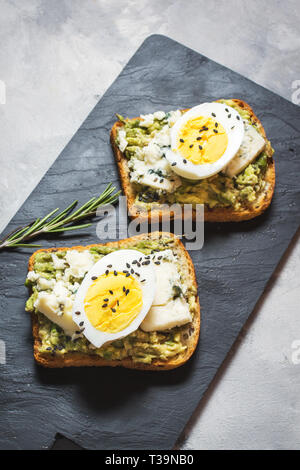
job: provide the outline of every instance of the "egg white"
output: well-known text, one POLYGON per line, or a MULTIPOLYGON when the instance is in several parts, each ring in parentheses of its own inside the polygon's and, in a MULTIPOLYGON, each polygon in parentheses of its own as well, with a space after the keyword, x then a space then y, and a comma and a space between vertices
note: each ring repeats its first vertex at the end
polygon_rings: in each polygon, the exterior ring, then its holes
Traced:
POLYGON ((170 164, 173 171, 184 178, 195 180, 206 178, 214 175, 218 173, 227 166, 229 162, 233 159, 240 147, 244 136, 244 125, 242 119, 237 111, 233 108, 224 104, 215 102, 213 103, 204 103, 192 108, 183 115, 175 124, 171 129, 170 133, 171 137, 171 149, 166 150, 166 157, 170 164), (189 120, 201 116, 207 116, 212 118, 221 124, 227 133, 228 139, 228 145, 223 155, 216 161, 212 163, 198 164, 194 164, 188 160, 184 163, 184 158, 178 151, 172 150, 177 148, 178 140, 178 136, 181 129, 189 120), (172 166, 172 162, 177 164, 172 166), (216 117, 211 114, 214 113, 216 117))
POLYGON ((89 270, 79 288, 73 305, 72 316, 73 320, 78 326, 79 331, 83 330, 82 334, 97 348, 108 342, 113 341, 128 335, 137 329, 147 314, 153 302, 156 291, 156 280, 155 271, 152 263, 138 267, 137 264, 132 264, 133 261, 142 258, 142 262, 145 261, 145 255, 137 250, 126 249, 122 249, 105 256, 101 259, 89 270), (139 283, 142 290, 143 305, 141 311, 128 327, 117 333, 108 333, 97 330, 90 322, 84 310, 84 300, 90 286, 94 281, 91 277, 103 275, 108 268, 110 272, 115 270, 121 272, 128 269, 126 263, 130 264, 134 271, 140 273, 139 277, 135 274, 131 274, 139 283), (85 323, 80 327, 81 321, 85 323), (139 282, 144 279, 146 282, 139 282), (109 269, 108 265, 113 265, 109 269), (80 314, 75 313, 80 311, 80 314))

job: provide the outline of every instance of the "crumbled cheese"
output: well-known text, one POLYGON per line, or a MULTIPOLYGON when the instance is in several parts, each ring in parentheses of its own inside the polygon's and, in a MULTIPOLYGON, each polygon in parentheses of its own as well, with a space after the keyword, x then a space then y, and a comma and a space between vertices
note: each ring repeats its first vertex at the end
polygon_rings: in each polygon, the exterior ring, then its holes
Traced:
POLYGON ((66 267, 65 260, 63 258, 59 258, 55 253, 52 253, 51 255, 53 263, 55 269, 64 269, 66 267))
POLYGON ((37 280, 37 286, 38 290, 48 290, 53 288, 55 280, 51 279, 50 280, 43 277, 39 277, 37 280))
POLYGON ((131 171, 130 175, 131 181, 147 186, 159 191, 163 191, 170 192, 174 191, 177 187, 181 185, 181 181, 179 177, 171 172, 169 164, 165 158, 162 158, 160 161, 153 165, 146 164, 145 162, 135 158, 131 158, 128 165, 131 171))
POLYGON ((74 278, 83 278, 84 276, 94 264, 94 260, 92 254, 87 250, 81 251, 73 250, 69 250, 66 254, 65 261, 71 266, 65 270, 64 280, 68 281, 72 275, 74 278))
POLYGON ((37 273, 33 270, 31 271, 29 271, 27 275, 27 279, 32 282, 34 282, 39 278, 39 274, 37 273))
POLYGON ((123 153, 128 144, 128 141, 126 139, 126 132, 125 130, 121 128, 118 133, 119 147, 119 148, 123 153))
POLYGON ((168 121, 169 126, 172 127, 181 116, 182 114, 180 110, 175 110, 177 111, 171 111, 169 112, 168 121))
POLYGON ((153 115, 155 119, 159 120, 163 120, 165 118, 166 114, 164 111, 155 111, 153 115))
POLYGON ((144 115, 141 115, 142 121, 140 123, 140 127, 149 127, 153 124, 154 120, 154 115, 152 114, 148 114, 144 115))
POLYGON ((144 158, 145 163, 147 164, 151 164, 155 163, 162 158, 163 153, 159 146, 152 140, 148 145, 144 147, 142 151, 144 158))
POLYGON ((165 125, 162 129, 162 130, 156 133, 152 141, 161 147, 167 147, 171 145, 170 130, 169 126, 167 125, 165 125))

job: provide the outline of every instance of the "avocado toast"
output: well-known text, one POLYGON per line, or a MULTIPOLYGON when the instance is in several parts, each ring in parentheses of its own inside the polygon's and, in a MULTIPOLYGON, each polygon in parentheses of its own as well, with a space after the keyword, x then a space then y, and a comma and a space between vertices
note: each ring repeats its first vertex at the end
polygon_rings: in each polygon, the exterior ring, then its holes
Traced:
MULTIPOLYGON (((26 310, 31 312, 34 342, 34 356, 37 362, 46 367, 89 366, 120 366, 148 370, 162 370, 175 368, 185 363, 195 350, 198 341, 200 328, 200 307, 197 295, 197 286, 194 268, 190 257, 181 242, 172 234, 168 233, 154 232, 115 242, 68 248, 56 248, 39 250, 32 255, 29 261, 29 271, 26 283, 31 293, 26 305, 26 310), (83 335, 79 335, 74 341, 65 334, 64 330, 53 322, 37 309, 38 297, 43 293, 52 292, 58 279, 63 279, 66 275, 66 271, 73 267, 65 261, 69 253, 87 253, 93 264, 109 253, 127 248, 138 250, 146 257, 157 256, 161 259, 166 251, 171 251, 174 256, 179 270, 181 285, 174 285, 173 298, 181 298, 187 303, 191 317, 191 321, 179 326, 163 331, 143 331, 140 327, 129 336, 98 348, 93 347, 83 335)), ((68 301, 73 300, 79 285, 82 281, 82 274, 77 279, 72 271, 68 278, 68 287, 71 291, 68 301)))
POLYGON ((117 163, 123 190, 127 198, 128 211, 131 217, 148 217, 148 213, 151 209, 151 216, 161 218, 164 214, 164 209, 159 208, 160 204, 204 204, 206 221, 215 222, 238 221, 254 218, 266 210, 272 199, 275 183, 275 167, 273 157, 273 150, 270 143, 267 139, 264 128, 249 105, 242 100, 232 99, 218 101, 237 111, 247 128, 265 143, 258 154, 254 154, 253 160, 237 174, 231 176, 222 171, 210 177, 195 181, 179 177, 174 172, 170 166, 166 168, 165 161, 165 149, 170 146, 168 139, 168 133, 174 124, 187 110, 166 113, 162 112, 154 113, 148 125, 144 123, 150 115, 143 116, 133 119, 125 119, 121 117, 119 121, 114 124, 111 131, 111 142, 117 163), (160 168, 159 164, 143 166, 145 148, 149 149, 153 142, 160 148, 161 157, 164 167, 160 168))

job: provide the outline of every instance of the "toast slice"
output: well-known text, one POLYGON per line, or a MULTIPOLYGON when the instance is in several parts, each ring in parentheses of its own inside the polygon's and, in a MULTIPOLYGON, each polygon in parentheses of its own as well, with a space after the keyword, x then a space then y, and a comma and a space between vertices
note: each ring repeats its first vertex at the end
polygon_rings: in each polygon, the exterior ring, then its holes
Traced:
MULTIPOLYGON (((237 99, 233 99, 229 101, 233 101, 241 110, 248 111, 251 122, 266 141, 266 147, 268 154, 267 167, 264 175, 265 187, 254 202, 239 210, 229 207, 218 207, 210 208, 205 205, 205 211, 204 220, 210 222, 237 222, 254 218, 260 215, 267 209, 271 202, 273 196, 275 184, 275 166, 273 156, 272 158, 273 151, 269 141, 267 139, 265 131, 260 121, 250 106, 244 101, 237 99)), ((139 207, 136 203, 137 191, 130 180, 128 161, 123 152, 121 152, 116 143, 118 129, 124 125, 121 121, 117 121, 112 127, 110 135, 111 143, 117 163, 123 191, 127 199, 128 214, 133 218, 140 217, 141 219, 150 218, 149 213, 139 207)), ((155 220, 160 220, 165 213, 164 209, 156 209, 157 203, 151 204, 151 217, 155 220)), ((192 218, 195 219, 195 209, 192 212, 192 218)), ((142 118, 133 118, 137 120, 142 118)), ((173 214, 174 219, 177 216, 173 214)))
POLYGON ((35 257, 37 253, 57 252, 68 250, 76 250, 80 251, 95 247, 99 247, 134 248, 140 241, 157 240, 162 244, 168 241, 168 248, 172 250, 178 257, 184 278, 189 280, 189 287, 194 294, 194 302, 193 321, 180 327, 181 341, 186 348, 184 352, 167 360, 154 359, 150 364, 136 362, 130 357, 119 360, 113 360, 105 359, 94 354, 79 352, 67 352, 63 355, 41 352, 40 325, 38 315, 33 312, 31 313, 34 344, 34 359, 41 365, 45 367, 53 368, 89 366, 109 366, 113 367, 120 366, 127 368, 145 370, 169 370, 183 365, 191 356, 195 350, 198 342, 200 329, 200 308, 199 299, 197 295, 197 284, 194 267, 190 256, 180 240, 170 233, 162 232, 155 232, 148 234, 144 234, 118 241, 104 244, 97 244, 86 246, 76 246, 69 248, 54 248, 38 250, 30 257, 28 267, 30 272, 34 269, 35 257))

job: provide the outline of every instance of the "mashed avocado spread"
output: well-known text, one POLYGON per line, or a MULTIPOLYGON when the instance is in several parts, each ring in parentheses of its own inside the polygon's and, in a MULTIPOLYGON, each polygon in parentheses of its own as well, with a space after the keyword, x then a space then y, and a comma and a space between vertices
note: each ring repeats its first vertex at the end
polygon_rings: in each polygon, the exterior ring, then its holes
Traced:
MULTIPOLYGON (((186 348, 183 338, 186 334, 186 327, 177 327, 167 331, 153 332, 144 332, 140 328, 126 337, 96 349, 85 337, 78 338, 74 341, 64 333, 62 329, 37 310, 34 306, 39 291, 37 281, 37 276, 50 281, 61 277, 64 273, 64 269, 60 269, 54 266, 53 258, 50 252, 40 252, 35 255, 34 262, 34 269, 35 277, 26 279, 26 284, 32 292, 26 304, 26 311, 33 312, 38 316, 40 345, 39 351, 44 354, 61 355, 72 352, 78 352, 91 355, 97 355, 105 359, 114 360, 120 360, 131 357, 135 362, 150 363, 156 359, 167 360, 183 352, 186 348)), ((123 248, 133 248, 140 251, 146 255, 167 249, 172 249, 173 239, 148 240, 132 243, 128 242, 123 248)), ((107 254, 118 249, 117 247, 96 246, 89 249, 95 263, 101 258, 107 254)), ((191 314, 194 315, 196 306, 196 294, 195 289, 191 287, 186 294, 186 299, 189 304, 191 314)), ((66 251, 58 251, 54 253, 59 260, 65 260, 66 251)), ((73 284, 75 288, 83 280, 71 276, 69 282, 73 284)), ((174 298, 178 295, 174 290, 174 298)))
MULTIPOLYGON (((138 119, 129 120, 119 117, 123 124, 119 132, 116 142, 127 158, 131 181, 135 188, 136 194, 136 204, 148 210, 157 203, 166 203, 171 204, 175 203, 204 204, 209 208, 218 207, 222 208, 229 207, 237 211, 242 210, 256 201, 257 197, 264 191, 266 184, 264 176, 268 165, 268 160, 272 157, 273 151, 270 142, 266 141, 265 149, 240 173, 232 178, 221 172, 211 177, 196 181, 188 180, 181 177, 170 175, 170 170, 166 170, 164 154, 164 147, 169 146, 163 135, 181 115, 181 111, 175 111, 168 113, 154 113, 151 121, 147 115, 144 121, 138 119), (147 153, 141 164, 142 155, 145 150, 145 146, 149 150, 161 151, 161 168, 153 164, 153 160, 147 153), (149 160, 147 165, 142 166, 145 160, 149 160)), ((251 116, 248 110, 241 107, 232 100, 218 100, 235 109, 244 121, 250 124, 261 134, 260 126, 251 120, 251 116)))

